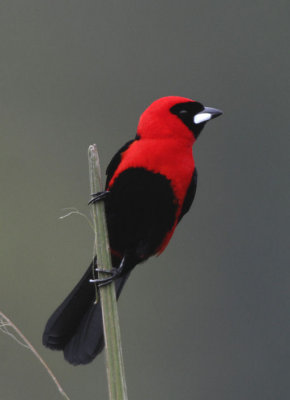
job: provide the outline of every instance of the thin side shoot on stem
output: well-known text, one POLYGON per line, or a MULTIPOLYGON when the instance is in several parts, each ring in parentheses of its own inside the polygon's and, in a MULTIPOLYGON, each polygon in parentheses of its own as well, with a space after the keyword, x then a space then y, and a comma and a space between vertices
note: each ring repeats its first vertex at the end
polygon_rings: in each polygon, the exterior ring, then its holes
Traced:
POLYGON ((0 331, 10 336, 20 344, 30 350, 44 367, 51 378, 54 382, 58 389, 60 393, 66 400, 70 400, 69 398, 62 388, 57 379, 48 366, 36 350, 28 340, 17 327, 4 313, 0 311, 0 331), (16 335, 11 332, 8 328, 12 328, 16 335))

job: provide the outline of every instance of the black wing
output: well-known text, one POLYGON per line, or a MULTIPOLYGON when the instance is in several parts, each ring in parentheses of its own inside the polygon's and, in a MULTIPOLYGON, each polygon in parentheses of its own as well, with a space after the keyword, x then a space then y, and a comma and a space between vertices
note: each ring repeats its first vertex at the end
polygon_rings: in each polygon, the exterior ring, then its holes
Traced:
POLYGON ((126 144, 122 146, 119 150, 113 157, 108 166, 106 170, 107 177, 106 182, 106 188, 107 188, 109 183, 113 176, 121 161, 121 156, 124 151, 126 151, 135 140, 138 140, 138 136, 136 136, 136 138, 127 142, 126 144))
POLYGON ((187 190, 183 205, 179 218, 178 223, 182 218, 189 210, 191 206, 195 196, 197 183, 197 171, 195 167, 191 181, 187 190))

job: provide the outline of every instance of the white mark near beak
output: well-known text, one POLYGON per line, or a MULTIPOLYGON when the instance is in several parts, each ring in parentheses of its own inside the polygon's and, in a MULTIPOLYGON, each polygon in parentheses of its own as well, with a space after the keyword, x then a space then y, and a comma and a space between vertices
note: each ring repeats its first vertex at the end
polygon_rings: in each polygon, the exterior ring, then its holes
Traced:
POLYGON ((196 114, 194 117, 194 122, 195 124, 199 124, 206 121, 210 120, 212 118, 212 114, 208 113, 201 113, 203 112, 196 114))

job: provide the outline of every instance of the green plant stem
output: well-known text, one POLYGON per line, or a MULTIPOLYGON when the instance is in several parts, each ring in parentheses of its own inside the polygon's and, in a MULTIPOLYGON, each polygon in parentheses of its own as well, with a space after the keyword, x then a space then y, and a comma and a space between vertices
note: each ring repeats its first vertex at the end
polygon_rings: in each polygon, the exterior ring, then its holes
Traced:
MULTIPOLYGON (((111 284, 99 288, 102 311, 105 345, 106 361, 108 384, 110 400, 127 400, 127 391, 122 353, 119 321, 115 289, 115 285, 111 284)), ((103 200, 91 205, 95 237, 95 249, 97 256, 97 267, 105 270, 111 270, 112 268, 107 227, 103 200)), ((96 145, 90 145, 88 151, 89 170, 90 182, 90 187, 91 193, 96 193, 102 191, 101 175, 99 158, 96 145)), ((99 273, 99 278, 107 278, 107 275, 99 273)))

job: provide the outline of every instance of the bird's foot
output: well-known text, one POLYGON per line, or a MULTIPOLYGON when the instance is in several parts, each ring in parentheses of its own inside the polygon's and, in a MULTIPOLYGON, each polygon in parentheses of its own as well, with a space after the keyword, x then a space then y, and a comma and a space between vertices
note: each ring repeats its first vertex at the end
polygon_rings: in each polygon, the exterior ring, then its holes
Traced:
POLYGON ((110 192, 108 191, 100 191, 102 192, 93 193, 91 194, 92 198, 88 203, 89 205, 94 204, 97 202, 105 199, 109 196, 110 192))
POLYGON ((90 279, 90 282, 93 283, 97 284, 98 287, 101 287, 109 284, 119 277, 122 273, 124 268, 125 258, 124 256, 118 268, 113 268, 110 270, 106 270, 98 268, 95 268, 94 271, 98 273, 100 273, 98 272, 105 274, 110 276, 108 278, 104 278, 90 279))

